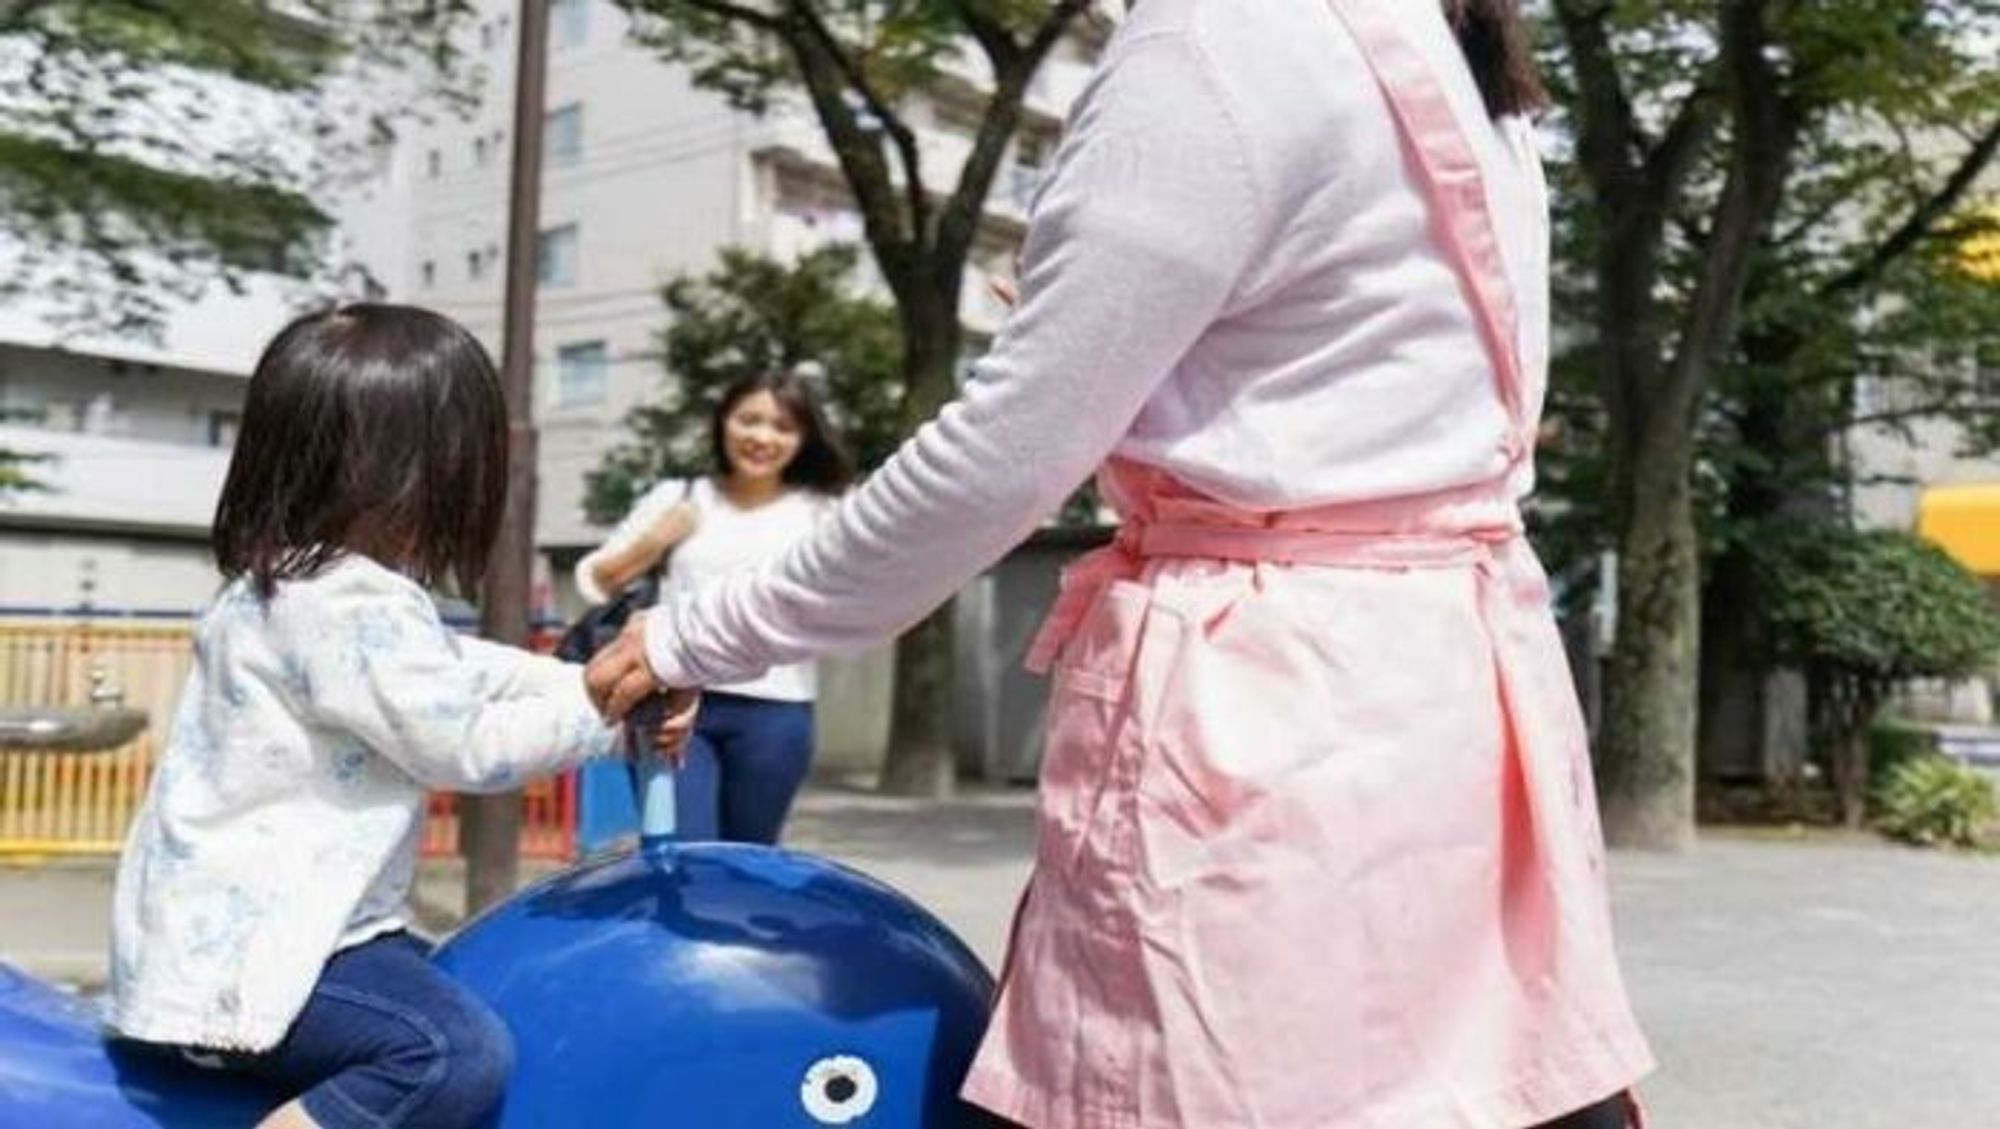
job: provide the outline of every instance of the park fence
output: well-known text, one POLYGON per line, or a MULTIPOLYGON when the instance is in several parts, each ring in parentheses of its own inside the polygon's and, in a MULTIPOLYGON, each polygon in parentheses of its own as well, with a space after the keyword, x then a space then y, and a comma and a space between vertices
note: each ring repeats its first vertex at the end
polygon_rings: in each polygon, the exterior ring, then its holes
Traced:
MULTIPOLYGON (((99 678, 122 693, 124 705, 144 711, 150 722, 134 739, 115 749, 98 753, 0 752, 0 858, 117 854, 146 788, 159 749, 163 747, 192 659, 192 624, 187 621, 151 622, 68 618, 0 620, 0 707, 88 707, 99 678)), ((557 860, 575 857, 578 810, 577 787, 573 774, 535 783, 525 790, 521 848, 524 857, 557 860)), ((438 793, 429 798, 423 848, 428 857, 456 855, 459 829, 453 796, 438 793)))

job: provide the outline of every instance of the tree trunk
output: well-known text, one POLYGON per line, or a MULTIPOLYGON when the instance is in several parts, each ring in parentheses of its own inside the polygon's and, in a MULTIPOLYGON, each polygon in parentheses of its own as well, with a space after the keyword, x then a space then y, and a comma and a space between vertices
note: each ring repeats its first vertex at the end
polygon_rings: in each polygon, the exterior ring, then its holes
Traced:
POLYGON ((1839 687, 1840 679, 1828 678, 1822 683, 1829 687, 1828 715, 1832 722, 1828 749, 1838 815, 1844 827, 1857 831, 1865 826, 1868 813, 1868 788, 1870 781, 1871 728, 1885 698, 1884 693, 1873 690, 1867 683, 1839 687))
POLYGON ((1606 714, 1599 752, 1599 782, 1607 839, 1615 845, 1671 850, 1690 848, 1694 837, 1694 771, 1698 673, 1700 584, 1697 540, 1684 452, 1682 459, 1646 466, 1649 488, 1637 492, 1621 539, 1617 636, 1606 675, 1606 714))
POLYGON ((1866 824, 1869 745, 1868 726, 1863 725, 1848 725, 1833 752, 1835 785, 1840 818, 1844 827, 1854 830, 1862 829, 1866 824))
MULTIPOLYGON (((896 652, 890 742, 879 788, 892 795, 941 798, 951 795, 956 783, 956 758, 953 743, 955 673, 953 604, 948 601, 900 639, 896 652)), ((912 432, 954 396, 961 331, 957 315, 957 285, 930 287, 928 301, 902 303, 906 379, 905 432, 912 432)))
POLYGON ((956 760, 953 743, 955 671, 953 617, 954 604, 948 602, 903 636, 896 650, 890 745, 879 785, 881 791, 892 795, 943 798, 953 794, 956 782, 956 760))

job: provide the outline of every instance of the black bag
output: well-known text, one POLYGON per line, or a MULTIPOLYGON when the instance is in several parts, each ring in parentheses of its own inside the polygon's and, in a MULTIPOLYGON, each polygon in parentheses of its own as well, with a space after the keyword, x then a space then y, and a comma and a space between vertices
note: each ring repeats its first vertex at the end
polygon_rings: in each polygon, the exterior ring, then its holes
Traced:
MULTIPOLYGON (((585 663, 617 637, 632 615, 649 608, 657 602, 660 587, 671 551, 642 576, 632 581, 605 603, 591 607, 566 629, 553 652, 558 659, 574 663, 585 663)), ((686 504, 692 492, 693 482, 690 478, 677 505, 686 504)))
POLYGON ((628 585, 607 602, 591 607, 566 629, 554 650, 554 656, 566 662, 585 663, 617 637, 631 616, 652 606, 658 598, 659 572, 655 570, 628 585))

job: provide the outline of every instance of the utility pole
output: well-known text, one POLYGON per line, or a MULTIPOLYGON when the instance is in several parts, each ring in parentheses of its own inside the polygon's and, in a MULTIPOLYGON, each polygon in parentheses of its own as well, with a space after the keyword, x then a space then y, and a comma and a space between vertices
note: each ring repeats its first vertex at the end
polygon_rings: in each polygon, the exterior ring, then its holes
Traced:
MULTIPOLYGON (((508 497, 498 539, 485 576, 480 601, 482 634, 489 639, 518 646, 528 642, 534 543, 536 436, 532 418, 535 294, 538 275, 540 193, 548 27, 548 0, 520 0, 506 263, 501 373, 509 423, 508 497)), ((467 868, 466 905, 471 914, 511 895, 518 884, 521 795, 461 796, 461 849, 467 868)))

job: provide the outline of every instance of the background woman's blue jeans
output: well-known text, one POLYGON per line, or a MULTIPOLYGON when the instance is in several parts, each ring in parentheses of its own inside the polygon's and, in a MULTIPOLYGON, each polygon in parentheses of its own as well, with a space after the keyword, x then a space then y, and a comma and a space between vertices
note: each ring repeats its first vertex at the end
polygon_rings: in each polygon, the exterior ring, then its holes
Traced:
POLYGON ((711 692, 703 694, 693 736, 676 782, 676 836, 688 840, 722 840, 772 844, 777 841, 790 806, 806 776, 814 749, 813 704, 711 692))

